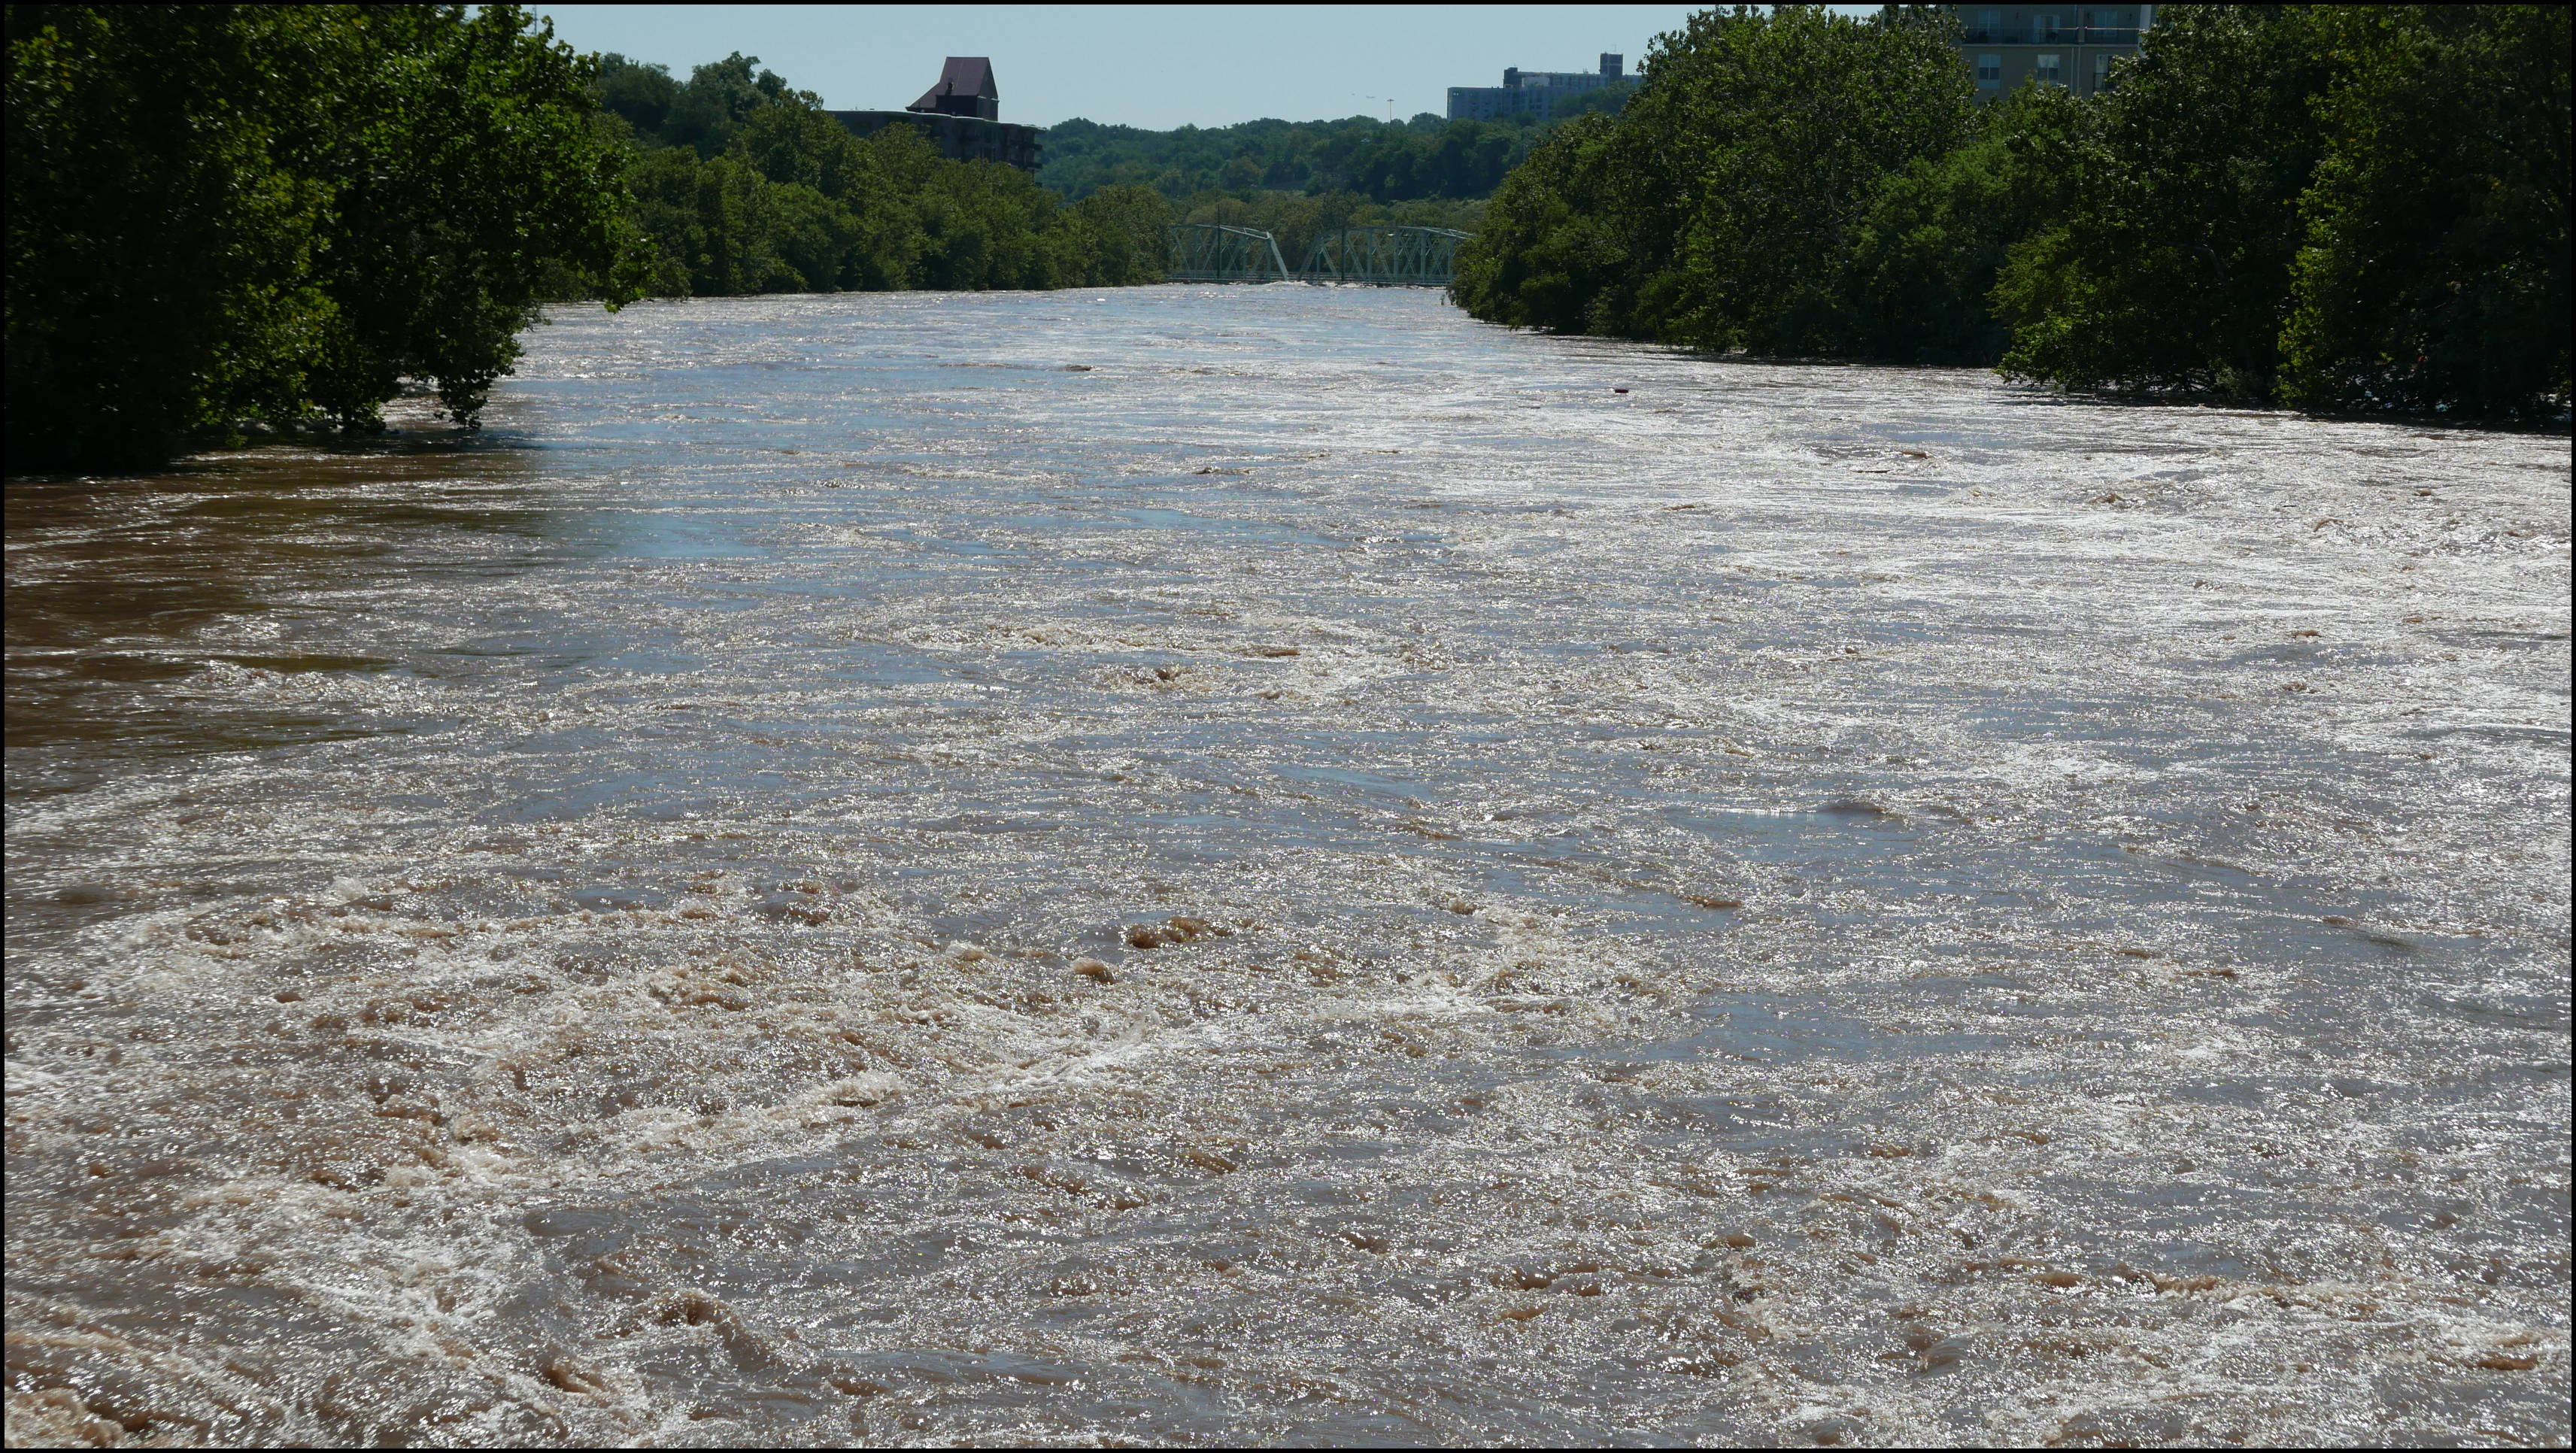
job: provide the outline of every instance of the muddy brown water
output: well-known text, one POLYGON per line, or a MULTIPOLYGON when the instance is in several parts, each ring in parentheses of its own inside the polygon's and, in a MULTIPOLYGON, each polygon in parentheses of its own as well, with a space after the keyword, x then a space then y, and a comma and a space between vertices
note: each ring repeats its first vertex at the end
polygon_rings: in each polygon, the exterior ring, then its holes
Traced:
POLYGON ((8 550, 8 1356, 12 1442, 453 1444, 2565 1442, 2568 1429, 2568 445, 2563 437, 2060 401, 1971 372, 1739 364, 1484 328, 1421 292, 1278 287, 704 301, 558 316, 472 438, 414 425, 378 448, 221 454, 153 479, 12 483, 8 550))

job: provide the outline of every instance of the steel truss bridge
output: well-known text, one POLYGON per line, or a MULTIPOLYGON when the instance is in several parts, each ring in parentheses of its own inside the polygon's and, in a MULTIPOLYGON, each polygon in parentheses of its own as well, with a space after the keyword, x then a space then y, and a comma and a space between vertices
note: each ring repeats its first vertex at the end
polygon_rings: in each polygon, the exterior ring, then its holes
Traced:
POLYGON ((1313 244, 1300 271, 1290 271, 1272 233, 1255 229, 1207 224, 1180 224, 1169 227, 1172 281, 1246 283, 1299 280, 1316 283, 1353 283, 1386 286, 1446 286, 1453 280, 1456 250, 1471 234, 1451 229, 1422 227, 1364 227, 1324 234, 1313 244))
POLYGON ((1457 248, 1472 234, 1451 229, 1427 227, 1367 227, 1329 233, 1317 239, 1305 260, 1303 275, 1308 281, 1360 283, 1387 286, 1446 286, 1453 281, 1457 248))
POLYGON ((1247 228, 1204 224, 1179 224, 1168 228, 1172 281, 1225 282, 1287 281, 1292 277, 1271 233, 1247 228))

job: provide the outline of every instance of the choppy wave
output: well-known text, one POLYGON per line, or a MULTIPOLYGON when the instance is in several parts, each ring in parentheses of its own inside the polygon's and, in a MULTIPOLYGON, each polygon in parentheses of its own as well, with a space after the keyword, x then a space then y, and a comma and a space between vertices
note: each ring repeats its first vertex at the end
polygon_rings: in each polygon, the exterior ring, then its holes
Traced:
POLYGON ((2567 1436, 2568 456, 2564 438, 2061 401, 1956 371, 1758 365, 1496 331, 1401 290, 1169 288, 1095 295, 762 298, 559 315, 473 440, 422 431, 370 452, 250 451, 156 480, 13 485, 9 539, 9 1357, 11 1441, 791 1444, 1008 1442, 2564 1442, 2567 1436))

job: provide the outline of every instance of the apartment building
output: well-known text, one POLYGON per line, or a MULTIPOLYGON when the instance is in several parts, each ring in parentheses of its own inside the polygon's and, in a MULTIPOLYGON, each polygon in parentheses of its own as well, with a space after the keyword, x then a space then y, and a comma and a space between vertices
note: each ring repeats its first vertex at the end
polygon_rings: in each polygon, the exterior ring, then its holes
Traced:
POLYGON ((1603 52, 1595 72, 1556 73, 1506 68, 1501 87, 1448 87, 1447 119, 1491 120, 1518 114, 1532 115, 1543 121, 1553 118, 1555 107, 1561 100, 1628 79, 1624 74, 1624 55, 1603 52))
POLYGON ((1962 49, 1974 77, 1979 98, 1991 101, 2032 80, 2089 95, 2107 87, 2114 64, 2136 53, 2141 34, 2153 24, 2155 6, 1973 5, 1950 7, 1963 28, 1962 49))

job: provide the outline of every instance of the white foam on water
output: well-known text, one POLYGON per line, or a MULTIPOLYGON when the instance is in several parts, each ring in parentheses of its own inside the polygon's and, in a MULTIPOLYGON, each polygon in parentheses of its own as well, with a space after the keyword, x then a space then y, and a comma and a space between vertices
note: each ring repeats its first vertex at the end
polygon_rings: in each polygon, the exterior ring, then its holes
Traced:
POLYGON ((1968 371, 1778 366, 1491 330, 1400 290, 1157 288, 1105 296, 768 297, 561 314, 473 440, 417 436, 377 455, 246 451, 181 480, 63 486, 12 532, 9 1026, 11 1439, 587 1444, 1389 1441, 2304 1442, 2566 1437, 2567 455, 2563 437, 2053 400, 1968 371), (96 604, 106 577, 151 583, 129 611, 96 604))

